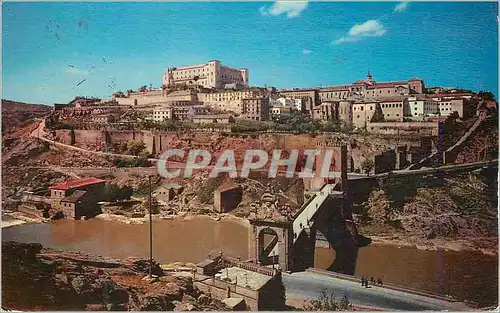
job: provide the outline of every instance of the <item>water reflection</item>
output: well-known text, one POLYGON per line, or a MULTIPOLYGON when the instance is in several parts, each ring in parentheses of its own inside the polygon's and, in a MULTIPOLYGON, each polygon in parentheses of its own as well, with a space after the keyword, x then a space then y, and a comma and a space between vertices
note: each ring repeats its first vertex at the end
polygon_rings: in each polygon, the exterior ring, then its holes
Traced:
MULTIPOLYGON (((358 257, 355 274, 356 276, 381 277, 383 281, 395 284, 439 294, 449 294, 458 298, 472 300, 484 305, 493 305, 497 303, 498 295, 498 257, 493 257, 474 252, 432 251, 423 251, 412 248, 399 248, 395 246, 368 246, 359 249, 358 257)), ((315 256, 315 267, 326 269, 333 261, 335 253, 333 249, 317 248, 315 256)))

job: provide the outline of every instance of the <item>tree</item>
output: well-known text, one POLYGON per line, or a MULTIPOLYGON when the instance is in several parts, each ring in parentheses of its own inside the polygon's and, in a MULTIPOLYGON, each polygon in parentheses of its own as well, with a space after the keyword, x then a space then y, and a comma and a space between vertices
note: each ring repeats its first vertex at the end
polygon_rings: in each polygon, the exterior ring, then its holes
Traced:
POLYGON ((129 200, 133 194, 133 188, 128 186, 123 186, 125 187, 120 188, 117 195, 117 199, 120 201, 127 200, 129 200))
POLYGON ((330 120, 328 121, 322 125, 322 127, 323 131, 328 132, 339 132, 341 128, 340 121, 334 121, 330 120))
POLYGON ((495 96, 492 92, 488 91, 479 91, 478 96, 486 100, 495 100, 495 96))
POLYGON ((145 148, 145 144, 141 141, 136 141, 132 140, 127 143, 127 147, 129 152, 133 155, 139 155, 145 148))
POLYGON ((304 310, 309 311, 353 311, 352 305, 348 299, 347 295, 343 296, 340 302, 337 302, 333 293, 328 294, 326 289, 323 289, 318 299, 307 301, 304 306, 304 310))
POLYGON ((374 161, 370 158, 366 158, 362 161, 361 166, 361 167, 365 173, 369 175, 374 167, 374 161))
POLYGON ((384 223, 391 219, 392 211, 391 204, 387 195, 384 190, 373 190, 370 194, 364 214, 366 214, 368 218, 377 223, 384 223))
POLYGON ((76 141, 74 128, 71 128, 70 131, 70 145, 74 145, 76 141))
POLYGON ((117 201, 119 197, 118 195, 120 191, 120 189, 117 185, 109 184, 105 186, 104 193, 104 200, 108 202, 115 202, 117 201))
POLYGON ((144 92, 148 90, 147 85, 144 85, 139 88, 139 92, 144 92))
POLYGON ((235 118, 231 115, 230 117, 229 115, 228 122, 231 123, 235 123, 235 118))

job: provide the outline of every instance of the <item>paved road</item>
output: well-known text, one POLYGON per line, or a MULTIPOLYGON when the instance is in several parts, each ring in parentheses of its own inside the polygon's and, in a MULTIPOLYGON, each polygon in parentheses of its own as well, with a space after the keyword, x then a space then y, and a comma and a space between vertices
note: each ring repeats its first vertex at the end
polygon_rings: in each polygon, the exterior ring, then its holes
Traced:
POLYGON ((361 287, 361 283, 309 272, 298 272, 291 274, 283 274, 283 280, 286 290, 287 298, 307 298, 316 299, 320 296, 322 289, 327 289, 329 293, 333 292, 339 301, 345 293, 348 297, 350 302, 355 305, 375 307, 390 310, 409 310, 413 311, 432 310, 444 310, 463 311, 468 309, 460 303, 455 303, 390 289, 374 286, 370 288, 361 287))

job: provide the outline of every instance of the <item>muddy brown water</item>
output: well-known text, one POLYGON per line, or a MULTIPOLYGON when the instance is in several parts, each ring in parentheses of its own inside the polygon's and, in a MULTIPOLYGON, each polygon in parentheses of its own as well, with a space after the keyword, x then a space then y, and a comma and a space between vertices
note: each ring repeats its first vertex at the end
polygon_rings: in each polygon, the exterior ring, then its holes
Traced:
MULTIPOLYGON (((449 294, 460 299, 467 299, 478 302, 484 306, 497 304, 498 295, 498 258, 473 252, 423 251, 412 248, 399 248, 395 246, 369 246, 360 249, 355 274, 376 278, 380 277, 386 282, 439 294, 449 294)), ((38 242, 47 247, 64 250, 73 250, 119 258, 131 256, 148 258, 149 254, 149 224, 132 225, 95 219, 84 221, 59 220, 46 224, 25 224, 2 229, 2 241, 38 242)), ((155 221, 153 225, 154 229, 153 250, 154 258, 161 263, 180 262, 199 262, 211 255, 216 255, 221 251, 232 257, 248 258, 249 231, 246 226, 234 221, 202 219, 170 220, 155 221)), ((317 247, 314 266, 325 269, 331 264, 334 258, 334 250, 317 247)))

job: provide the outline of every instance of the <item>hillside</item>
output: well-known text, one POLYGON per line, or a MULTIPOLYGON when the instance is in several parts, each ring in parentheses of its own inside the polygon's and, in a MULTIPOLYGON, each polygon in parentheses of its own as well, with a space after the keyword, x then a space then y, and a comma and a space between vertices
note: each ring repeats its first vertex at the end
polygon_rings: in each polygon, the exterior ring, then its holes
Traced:
POLYGON ((12 133, 29 123, 33 118, 41 117, 49 113, 52 109, 50 106, 38 104, 30 104, 8 100, 2 100, 1 104, 2 108, 2 134, 3 136, 7 134, 12 133))
POLYGON ((498 244, 497 195, 497 178, 494 170, 480 172, 468 173, 447 177, 441 181, 437 179, 434 185, 428 183, 424 186, 416 180, 408 179, 404 181, 393 182, 371 192, 369 199, 362 205, 362 209, 358 212, 361 224, 360 231, 365 235, 372 236, 381 236, 394 242, 398 242, 431 247, 442 247, 453 249, 453 244, 459 249, 481 250, 487 253, 496 253, 498 244))

